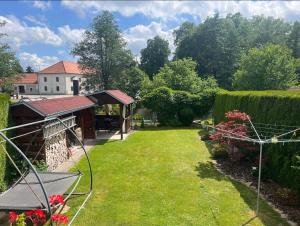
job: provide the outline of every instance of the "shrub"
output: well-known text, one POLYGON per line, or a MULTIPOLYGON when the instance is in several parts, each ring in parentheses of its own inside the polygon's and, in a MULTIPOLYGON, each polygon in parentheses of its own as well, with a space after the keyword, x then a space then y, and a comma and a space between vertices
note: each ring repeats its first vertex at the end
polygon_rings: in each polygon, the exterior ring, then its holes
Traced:
MULTIPOLYGON (((9 106, 9 96, 5 94, 0 94, 0 127, 1 129, 7 127, 8 125, 9 106)), ((0 191, 2 191, 6 189, 6 180, 7 166, 8 166, 7 162, 7 158, 3 150, 2 151, 2 146, 0 146, 0 191)))
POLYGON ((228 155, 227 151, 227 147, 225 147, 225 146, 218 143, 216 143, 212 145, 211 151, 212 157, 217 159, 218 158, 226 158, 228 155))
POLYGON ((184 108, 179 111, 179 121, 185 126, 189 126, 193 122, 194 116, 193 110, 190 108, 184 108))
MULTIPOLYGON (((253 117, 253 121, 257 123, 261 123, 283 125, 292 125, 290 126, 300 125, 300 119, 299 115, 300 109, 300 91, 236 91, 234 92, 222 91, 217 93, 214 106, 213 113, 214 122, 217 123, 224 120, 224 114, 228 111, 236 109, 245 112, 253 117)), ((267 158, 265 168, 266 168, 266 172, 270 178, 281 184, 296 189, 300 194, 300 173, 296 166, 297 166, 297 158, 300 154, 300 144, 288 144, 282 145, 276 144, 264 145, 264 152, 267 158)))
POLYGON ((184 91, 178 91, 172 90, 166 87, 161 87, 156 89, 144 96, 142 100, 144 105, 151 110, 157 114, 157 119, 161 125, 172 125, 180 123, 185 125, 191 124, 192 120, 193 120, 191 115, 196 116, 201 116, 209 111, 211 106, 212 106, 212 102, 209 104, 200 95, 192 94, 188 92, 184 91), (182 116, 180 112, 184 109, 188 109, 189 113, 181 112, 184 114, 189 114, 189 116, 182 116), (190 120, 183 119, 184 117, 188 117, 190 120))

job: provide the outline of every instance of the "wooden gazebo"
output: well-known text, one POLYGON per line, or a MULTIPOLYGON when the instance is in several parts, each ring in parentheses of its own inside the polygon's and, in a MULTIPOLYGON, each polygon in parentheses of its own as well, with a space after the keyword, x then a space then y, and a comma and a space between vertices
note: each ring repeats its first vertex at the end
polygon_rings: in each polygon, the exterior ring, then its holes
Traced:
POLYGON ((88 97, 94 101, 94 102, 100 106, 102 106, 108 104, 115 104, 119 105, 120 110, 119 121, 119 125, 121 137, 122 140, 123 138, 123 133, 128 133, 131 128, 132 122, 132 104, 134 103, 134 99, 123 92, 119 90, 105 90, 98 92, 88 95, 88 97))

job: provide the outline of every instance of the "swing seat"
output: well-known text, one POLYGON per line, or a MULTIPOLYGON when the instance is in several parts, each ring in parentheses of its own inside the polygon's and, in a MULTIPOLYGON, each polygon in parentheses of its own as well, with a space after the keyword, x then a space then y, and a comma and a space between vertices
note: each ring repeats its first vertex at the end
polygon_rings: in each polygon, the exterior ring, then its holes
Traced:
MULTIPOLYGON (((47 205, 41 186, 35 174, 31 171, 25 176, 25 180, 21 178, 10 188, 6 191, 0 195, 0 210, 26 210, 41 209, 45 209, 47 205), (29 188, 28 183, 30 186, 29 188)), ((82 176, 81 172, 72 173, 52 172, 39 172, 39 175, 43 183, 48 196, 48 197, 55 194, 62 195, 66 193, 71 187, 75 182, 76 180, 80 180, 81 175, 82 176)))

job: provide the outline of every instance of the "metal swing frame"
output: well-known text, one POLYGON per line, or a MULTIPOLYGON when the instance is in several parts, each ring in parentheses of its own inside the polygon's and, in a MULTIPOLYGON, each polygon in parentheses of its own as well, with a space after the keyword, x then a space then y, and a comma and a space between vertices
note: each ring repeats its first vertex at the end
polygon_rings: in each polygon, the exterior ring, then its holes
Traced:
POLYGON ((291 134, 295 134, 298 131, 300 131, 300 127, 294 126, 279 125, 263 124, 270 126, 269 129, 272 129, 271 126, 282 126, 289 127, 290 131, 277 135, 273 137, 263 137, 259 135, 259 131, 256 129, 254 124, 251 120, 247 115, 247 119, 254 133, 257 138, 252 138, 247 136, 243 136, 226 130, 221 129, 217 127, 208 125, 203 125, 203 126, 208 128, 208 129, 220 131, 221 132, 225 134, 221 135, 225 138, 235 140, 243 141, 251 143, 255 143, 259 145, 259 158, 258 179, 257 191, 256 210, 256 216, 252 219, 249 222, 253 220, 254 218, 258 216, 260 208, 260 201, 261 179, 262 161, 263 149, 263 145, 268 144, 275 144, 296 143, 300 142, 300 138, 292 139, 293 138, 287 139, 280 139, 286 136, 291 134))
MULTIPOLYGON (((78 173, 80 174, 75 184, 69 193, 66 193, 67 196, 64 198, 65 202, 64 206, 68 200, 72 195, 86 195, 86 196, 82 203, 72 218, 67 225, 71 225, 74 221, 91 196, 93 188, 93 179, 92 168, 91 163, 86 150, 83 144, 79 138, 73 130, 63 121, 65 120, 58 117, 50 117, 43 120, 38 121, 6 128, 0 130, 0 137, 4 138, 0 145, 4 145, 2 143, 6 142, 14 148, 23 159, 24 159, 35 176, 42 191, 42 193, 46 201, 46 205, 44 210, 46 211, 47 218, 50 219, 50 223, 52 225, 51 217, 52 213, 52 209, 58 209, 59 205, 54 206, 51 207, 48 194, 43 181, 40 176, 39 173, 29 159, 24 153, 12 140, 33 133, 33 132, 22 134, 12 138, 8 138, 5 133, 12 130, 21 128, 29 126, 41 124, 42 126, 46 124, 51 122, 55 122, 62 125, 65 128, 61 131, 69 131, 79 144, 83 151, 89 167, 90 181, 89 191, 84 193, 75 193, 75 189, 76 189, 80 181, 82 174, 80 171, 78 173)), ((20 174, 20 170, 14 163, 9 154, 5 148, 5 152, 9 158, 17 169, 20 174)), ((22 173, 20 178, 15 184, 22 179, 26 179, 22 173)), ((7 192, 6 190, 2 195, 7 192)))

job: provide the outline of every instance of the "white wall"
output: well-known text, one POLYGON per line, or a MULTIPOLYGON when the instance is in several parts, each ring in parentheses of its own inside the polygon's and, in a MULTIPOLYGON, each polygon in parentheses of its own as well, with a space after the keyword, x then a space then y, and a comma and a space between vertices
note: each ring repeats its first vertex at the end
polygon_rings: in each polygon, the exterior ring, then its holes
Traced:
POLYGON ((72 89, 73 83, 74 82, 71 80, 74 76, 78 78, 81 82, 78 84, 81 85, 84 80, 84 76, 83 75, 73 74, 38 74, 38 78, 39 90, 40 94, 64 94, 64 95, 68 94, 72 95, 73 93, 72 89), (59 82, 58 83, 56 79, 57 77, 59 78, 59 82), (47 79, 46 83, 44 80, 45 76, 47 79), (56 88, 58 86, 59 86, 59 90, 58 92, 56 88), (47 91, 45 90, 45 86, 47 86, 47 91))
POLYGON ((38 84, 14 84, 14 91, 15 93, 24 94, 36 94, 40 93, 38 91, 38 84), (20 86, 24 86, 25 93, 21 93, 19 92, 20 90, 19 86, 20 88, 20 86))

